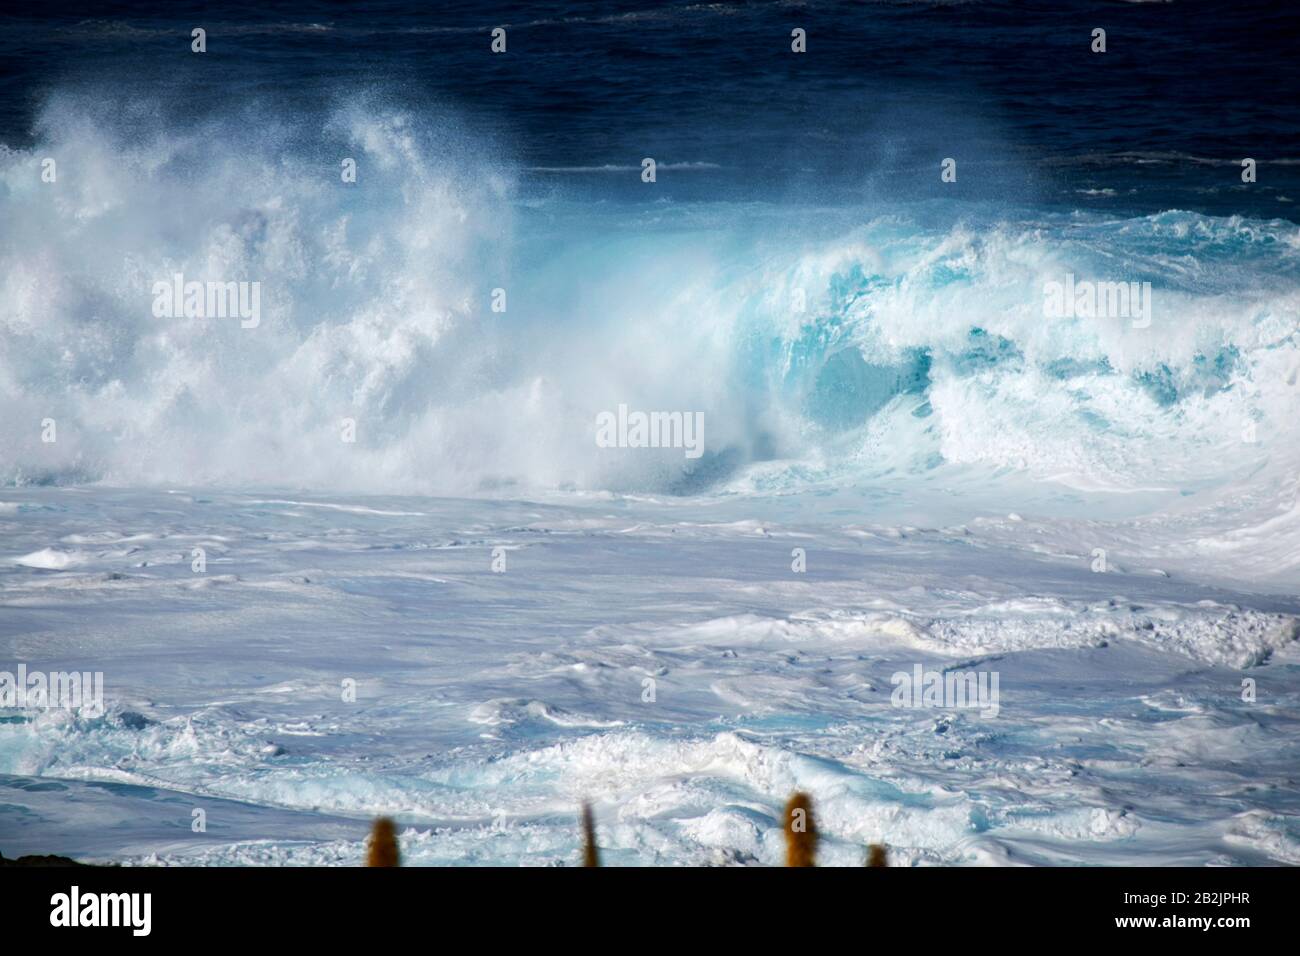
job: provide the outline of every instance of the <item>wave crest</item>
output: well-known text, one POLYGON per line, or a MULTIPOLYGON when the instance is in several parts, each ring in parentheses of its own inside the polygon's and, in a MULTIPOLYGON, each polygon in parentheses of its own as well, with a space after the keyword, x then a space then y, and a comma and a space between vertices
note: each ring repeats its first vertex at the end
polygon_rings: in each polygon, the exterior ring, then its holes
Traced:
POLYGON ((33 150, 0 152, 0 326, 1 478, 11 482, 213 483, 456 493, 492 488, 566 488, 687 493, 843 483, 957 467, 1019 471, 1085 488, 1170 488, 1225 483, 1294 453, 1300 360, 1300 232, 1291 222, 1212 218, 1176 211, 1125 221, 976 206, 955 226, 934 208, 808 211, 720 204, 575 206, 558 194, 527 201, 516 190, 511 165, 444 115, 415 116, 366 97, 313 119, 262 109, 179 127, 155 108, 56 95, 42 112, 33 150), (694 462, 674 449, 599 449, 593 439, 597 413, 618 407, 704 412, 706 455, 694 462), (178 272, 188 280, 260 282, 263 317, 255 330, 224 319, 155 319, 150 286, 178 272), (1044 317, 1043 286, 1068 274, 1083 280, 1152 283, 1151 327, 1116 319, 1044 317), (357 159, 357 183, 341 181, 341 158, 357 159), (41 182, 41 159, 57 160, 58 182, 41 182), (506 290, 507 311, 492 311, 493 289, 506 290), (57 441, 41 441, 47 419, 56 422, 57 441), (355 421, 355 442, 343 441, 344 420, 355 421))

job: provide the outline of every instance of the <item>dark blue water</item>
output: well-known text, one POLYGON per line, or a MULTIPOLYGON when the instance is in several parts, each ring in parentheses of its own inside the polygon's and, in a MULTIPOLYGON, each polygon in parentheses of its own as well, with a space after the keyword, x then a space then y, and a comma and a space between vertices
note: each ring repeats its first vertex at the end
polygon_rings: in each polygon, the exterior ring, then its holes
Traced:
POLYGON ((1298 20, 1292 4, 1245 0, 1161 3, 1035 2, 813 2, 623 3, 325 3, 263 4, 67 4, 0 17, 0 143, 30 147, 42 107, 56 92, 96 100, 129 137, 132 123, 200 124, 215 113, 244 109, 250 128, 287 113, 314 116, 336 99, 364 90, 474 135, 464 138, 524 174, 523 189, 581 199, 634 194, 643 156, 660 162, 658 198, 830 203, 939 197, 957 203, 975 199, 1133 214, 1167 208, 1295 219, 1300 193, 1300 72, 1296 68, 1298 20), (196 25, 208 30, 208 53, 191 54, 189 32, 196 25), (946 156, 958 160, 958 183, 941 184, 938 165, 946 156), (508 53, 491 55, 489 31, 507 27, 508 53), (1258 160, 1258 183, 1243 185, 1239 160, 1258 160), (790 53, 790 31, 807 30, 808 53, 790 53), (1107 53, 1091 53, 1091 31, 1107 30, 1107 53))

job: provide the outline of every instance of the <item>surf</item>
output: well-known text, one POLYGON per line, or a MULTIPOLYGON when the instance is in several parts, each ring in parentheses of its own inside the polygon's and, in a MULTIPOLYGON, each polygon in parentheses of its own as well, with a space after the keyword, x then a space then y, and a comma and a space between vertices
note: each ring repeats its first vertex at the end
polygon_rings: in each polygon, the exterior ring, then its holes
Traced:
POLYGON ((566 490, 695 495, 857 486, 958 474, 1019 475, 1088 493, 1160 490, 1173 495, 1278 478, 1295 464, 1300 285, 1293 266, 1300 233, 1293 223, 1170 212, 1124 219, 990 203, 833 206, 815 216, 775 203, 593 203, 521 190, 525 170, 444 119, 356 97, 311 118, 274 112, 260 135, 233 111, 181 129, 144 107, 129 125, 97 102, 54 95, 38 119, 36 145, 0 154, 0 210, 7 225, 0 246, 0 398, 11 413, 0 427, 0 480, 10 485, 104 483, 464 494, 566 490), (699 456, 657 447, 611 454, 596 441, 600 412, 620 408, 689 410, 710 422, 699 456), (1043 288, 1065 276, 1142 285, 1142 320, 1079 314, 1044 316, 1043 288), (174 307, 176 274, 198 284, 259 290, 259 322, 210 322, 182 310, 158 317, 153 282, 165 281, 174 307), (44 155, 78 156, 53 185, 39 180, 44 155), (337 176, 337 156, 355 156, 364 175, 349 185, 337 176), (43 420, 57 423, 57 441, 42 441, 43 420), (163 210, 185 208, 185 230, 163 210))

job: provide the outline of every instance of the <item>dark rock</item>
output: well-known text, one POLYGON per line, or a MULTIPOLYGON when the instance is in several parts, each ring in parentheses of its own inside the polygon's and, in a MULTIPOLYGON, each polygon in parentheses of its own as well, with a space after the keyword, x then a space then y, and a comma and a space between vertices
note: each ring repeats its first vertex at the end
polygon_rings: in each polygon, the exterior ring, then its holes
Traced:
POLYGON ((0 867, 82 867, 91 866, 91 864, 84 864, 67 857, 52 855, 29 855, 20 857, 15 860, 6 858, 0 853, 0 867))

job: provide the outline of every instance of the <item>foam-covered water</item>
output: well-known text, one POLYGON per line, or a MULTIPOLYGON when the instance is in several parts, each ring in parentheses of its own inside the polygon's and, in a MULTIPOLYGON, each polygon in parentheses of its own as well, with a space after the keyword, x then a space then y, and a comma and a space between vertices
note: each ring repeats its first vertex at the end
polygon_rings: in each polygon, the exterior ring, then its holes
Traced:
POLYGON ((14 710, 0 724, 0 830, 6 855, 42 851, 144 863, 357 863, 370 816, 395 814, 409 862, 552 865, 577 860, 576 805, 594 800, 607 863, 779 863, 781 803, 795 787, 815 794, 827 863, 858 865, 865 842, 888 841, 896 863, 1294 863, 1300 860, 1295 794, 1299 608, 1292 569, 1270 591, 1259 579, 1213 582, 1234 567, 1230 551, 1199 553, 1178 523, 982 517, 965 524, 925 528, 861 519, 883 504, 845 494, 642 499, 568 494, 544 501, 125 491, 119 489, 11 488, 0 511, 0 624, 7 656, 33 669, 103 671, 106 712, 14 710), (1001 702, 992 720, 963 710, 894 707, 892 674, 915 668, 997 671, 1001 702), (1111 551, 1105 574, 1090 567, 1098 541, 1111 551), (793 548, 806 550, 807 571, 792 573, 793 548), (190 829, 195 809, 206 813, 206 831, 190 829), (194 572, 194 548, 205 549, 206 570, 194 572))

